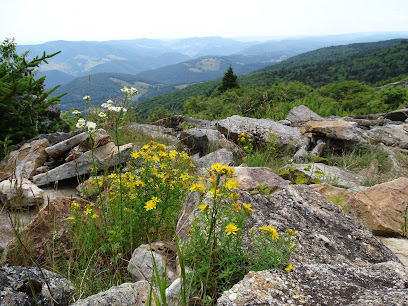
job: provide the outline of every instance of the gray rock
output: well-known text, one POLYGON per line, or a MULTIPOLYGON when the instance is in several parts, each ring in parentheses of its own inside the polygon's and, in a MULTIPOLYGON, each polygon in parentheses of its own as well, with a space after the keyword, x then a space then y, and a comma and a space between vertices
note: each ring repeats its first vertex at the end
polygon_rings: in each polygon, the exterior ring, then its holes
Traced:
POLYGON ((228 138, 226 139, 231 139, 236 143, 239 134, 244 133, 252 136, 256 143, 267 142, 272 131, 278 134, 280 144, 284 146, 290 145, 297 149, 301 147, 308 147, 309 139, 300 133, 299 129, 280 124, 270 119, 258 119, 242 117, 235 115, 219 121, 218 120, 217 125, 218 130, 228 138))
POLYGON ((181 132, 179 137, 181 142, 189 148, 192 154, 196 153, 200 153, 209 152, 213 151, 219 147, 219 141, 226 139, 223 134, 216 130, 194 128, 191 129, 187 130, 181 132))
POLYGON ((326 147, 326 143, 320 140, 319 140, 316 145, 312 150, 310 153, 311 156, 315 156, 320 157, 323 153, 326 147))
POLYGON ((12 178, 30 178, 34 175, 37 168, 43 165, 46 160, 48 156, 45 150, 49 145, 49 144, 47 139, 39 139, 25 144, 18 149, 10 153, 7 158, 1 161, 0 166, 0 181, 5 179, 12 178))
POLYGON ((172 306, 176 306, 181 305, 180 301, 181 295, 181 279, 179 278, 177 278, 166 290, 165 292, 167 305, 172 306))
MULTIPOLYGON (((90 173, 93 166, 92 153, 89 151, 76 158, 76 159, 63 164, 45 173, 39 174, 33 177, 33 182, 39 186, 77 176, 90 173)), ((119 153, 120 151, 120 163, 126 163, 130 158, 131 153, 133 150, 133 144, 127 144, 119 147, 119 151, 116 145, 112 142, 107 144, 94 150, 94 159, 98 169, 105 169, 119 164, 119 153)))
MULTIPOLYGON (((149 292, 150 288, 150 285, 147 281, 143 280, 133 283, 124 283, 119 286, 115 286, 106 291, 90 296, 85 299, 82 299, 73 304, 73 306, 91 306, 98 305, 102 306, 111 305, 131 306, 138 305, 146 305, 149 292)), ((152 305, 155 305, 153 297, 152 305)))
POLYGON ((71 150, 71 149, 79 144, 88 138, 89 134, 85 132, 83 132, 70 138, 64 141, 58 143, 54 145, 47 148, 46 149, 47 154, 52 158, 56 160, 63 155, 71 150))
POLYGON ((73 296, 75 293, 75 289, 71 282, 57 274, 44 269, 40 270, 34 267, 7 266, 9 267, 0 267, 0 305, 17 305, 21 306, 36 305, 70 305, 73 301, 73 296), (36 301, 33 297, 33 293, 30 287, 30 281, 35 293, 36 301), (56 301, 54 304, 52 300, 56 301))
POLYGON ((384 126, 377 126, 372 128, 367 132, 369 137, 372 139, 371 142, 378 143, 382 143, 388 146, 397 147, 401 148, 408 149, 408 133, 404 129, 404 125, 388 125, 384 126))
POLYGON ((303 125, 300 129, 303 134, 311 133, 321 137, 329 139, 346 141, 350 142, 355 143, 367 142, 367 137, 366 133, 362 129, 358 128, 358 124, 354 122, 340 121, 309 121, 303 125))
POLYGON ((0 183, 0 200, 6 207, 13 208, 36 206, 41 205, 44 201, 44 191, 27 179, 14 179, 12 180, 6 180, 0 183))
POLYGON ((382 237, 380 237, 380 239, 386 247, 387 247, 398 257, 401 262, 406 268, 407 272, 408 270, 408 239, 402 238, 382 237))
MULTIPOLYGON (((348 188, 356 187, 361 185, 365 182, 365 177, 361 175, 352 172, 338 167, 325 165, 320 163, 311 163, 309 164, 293 164, 287 165, 279 170, 279 172, 286 170, 288 170, 292 167, 296 167, 296 172, 303 173, 304 177, 310 180, 316 177, 322 183, 328 183, 339 187, 348 188), (318 173, 320 172, 324 174, 318 173)), ((286 180, 290 177, 287 175, 282 175, 286 180)))
POLYGON ((126 128, 132 130, 133 130, 147 137, 152 139, 157 142, 175 145, 180 142, 175 131, 173 128, 167 128, 163 126, 157 125, 141 124, 133 123, 126 128))
POLYGON ((404 109, 395 110, 388 113, 385 116, 386 119, 389 119, 393 121, 405 121, 408 117, 408 108, 402 108, 404 109))
POLYGON ((300 106, 295 107, 291 110, 289 112, 286 118, 286 120, 290 120, 292 126, 299 126, 309 121, 323 121, 324 119, 304 105, 300 105, 300 106))
POLYGON ((308 263, 322 263, 352 265, 361 265, 388 261, 390 260, 399 262, 398 258, 376 237, 347 211, 342 208, 337 204, 326 199, 321 193, 306 185, 289 185, 289 188, 277 191, 270 196, 252 195, 244 191, 240 192, 240 201, 252 205, 253 212, 249 217, 247 221, 248 228, 259 228, 265 225, 274 226, 280 234, 289 228, 299 233, 294 237, 298 239, 297 252, 293 252, 290 256, 290 263, 296 265, 308 263))
POLYGON ((251 191, 255 189, 259 189, 261 185, 269 189, 271 193, 283 188, 288 188, 289 185, 287 181, 283 179, 272 171, 270 168, 264 167, 235 167, 235 172, 236 178, 234 178, 238 181, 239 189, 247 191, 251 191))
POLYGON ((165 269, 167 269, 167 281, 172 283, 176 278, 176 251, 173 244, 161 242, 153 242, 155 243, 141 245, 134 250, 128 265, 128 272, 138 280, 151 279, 154 274, 154 261, 158 272, 161 277, 165 275, 165 269))
POLYGON ((206 120, 197 119, 185 116, 179 115, 175 115, 170 117, 158 120, 158 121, 151 123, 154 125, 162 126, 167 128, 171 128, 177 131, 181 131, 182 129, 180 126, 181 123, 186 122, 198 128, 209 129, 215 129, 215 125, 214 122, 206 120))
POLYGON ((200 158, 196 158, 192 160, 195 164, 197 168, 208 168, 212 165, 216 163, 220 163, 224 165, 232 165, 234 161, 234 153, 225 149, 220 149, 218 150, 210 153, 200 158))
POLYGON ((337 264, 308 264, 297 266, 290 272, 273 270, 269 271, 251 272, 241 281, 223 294, 217 301, 217 305, 231 306, 240 305, 408 305, 408 291, 406 287, 406 278, 402 275, 403 267, 397 263, 390 262, 386 264, 376 264, 371 267, 360 267, 337 264))

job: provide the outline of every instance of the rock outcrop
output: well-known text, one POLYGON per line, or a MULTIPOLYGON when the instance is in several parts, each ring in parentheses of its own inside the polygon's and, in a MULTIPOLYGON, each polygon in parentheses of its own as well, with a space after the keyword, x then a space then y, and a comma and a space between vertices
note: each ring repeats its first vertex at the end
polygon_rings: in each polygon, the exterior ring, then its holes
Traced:
POLYGON ((73 296, 76 290, 70 281, 57 274, 44 269, 40 269, 36 267, 26 267, 16 266, 0 267, 0 305, 17 305, 21 306, 42 305, 70 305, 73 301, 73 296))

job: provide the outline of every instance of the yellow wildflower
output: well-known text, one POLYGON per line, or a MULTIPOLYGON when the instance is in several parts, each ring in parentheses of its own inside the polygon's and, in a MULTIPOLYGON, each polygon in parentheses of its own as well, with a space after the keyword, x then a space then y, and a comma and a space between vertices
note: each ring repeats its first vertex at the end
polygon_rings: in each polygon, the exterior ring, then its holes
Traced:
POLYGON ((240 203, 239 202, 235 202, 233 205, 235 212, 239 212, 241 210, 240 203))
POLYGON ((229 236, 232 232, 232 234, 236 235, 236 233, 239 229, 235 224, 231 223, 230 223, 226 226, 225 231, 229 236))
POLYGON ((238 186, 239 188, 238 181, 236 180, 227 180, 224 185, 226 187, 224 188, 231 189, 237 189, 238 186))
POLYGON ((80 206, 80 204, 76 202, 73 202, 71 205, 72 210, 73 209, 81 207, 80 206))
POLYGON ((288 272, 293 269, 293 265, 291 264, 290 264, 284 269, 288 272))
POLYGON ((202 212, 208 209, 209 205, 210 204, 203 204, 199 206, 200 210, 200 212, 202 212))
POLYGON ((92 219, 94 219, 98 218, 98 216, 95 212, 92 216, 92 219))
POLYGON ((156 208, 156 204, 161 201, 156 197, 153 197, 151 200, 147 201, 144 207, 146 210, 147 211, 151 210, 156 208))
POLYGON ((194 184, 190 187, 190 191, 192 192, 195 191, 199 191, 203 193, 205 192, 205 186, 201 183, 196 183, 198 184, 194 184))
POLYGON ((71 216, 66 219, 68 220, 75 220, 75 217, 71 216))
POLYGON ((298 232, 291 229, 288 229, 285 231, 287 235, 292 236, 296 235, 298 232))
POLYGON ((253 211, 252 207, 251 209, 251 204, 244 203, 242 204, 246 212, 247 211, 248 213, 252 213, 253 211))
POLYGON ((259 229, 267 233, 271 234, 272 238, 276 243, 279 238, 279 236, 275 228, 270 226, 264 225, 266 226, 264 226, 259 229))
POLYGON ((87 216, 89 214, 92 213, 92 209, 90 209, 89 207, 87 208, 86 209, 84 212, 87 216))
POLYGON ((109 175, 108 178, 114 179, 117 178, 117 174, 115 173, 113 173, 109 175))

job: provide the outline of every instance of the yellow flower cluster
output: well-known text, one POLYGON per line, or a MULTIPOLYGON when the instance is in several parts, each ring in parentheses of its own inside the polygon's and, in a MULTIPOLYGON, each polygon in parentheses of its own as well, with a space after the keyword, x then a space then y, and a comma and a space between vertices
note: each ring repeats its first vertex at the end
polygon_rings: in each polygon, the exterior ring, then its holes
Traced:
POLYGON ((226 226, 225 231, 229 236, 232 232, 232 234, 236 235, 236 231, 237 233, 239 229, 235 224, 232 223, 230 223, 226 226))
POLYGON ((278 234, 276 229, 275 228, 268 225, 266 225, 260 228, 260 230, 264 231, 266 233, 271 235, 273 240, 274 240, 276 243, 279 238, 279 234, 278 234))
POLYGON ((159 201, 160 203, 160 200, 156 197, 152 197, 152 199, 146 202, 145 206, 144 207, 146 210, 147 211, 154 209, 156 209, 156 206, 159 201))
POLYGON ((252 142, 252 140, 251 136, 246 134, 243 132, 237 136, 239 137, 237 138, 239 142, 244 143, 248 143, 252 142))

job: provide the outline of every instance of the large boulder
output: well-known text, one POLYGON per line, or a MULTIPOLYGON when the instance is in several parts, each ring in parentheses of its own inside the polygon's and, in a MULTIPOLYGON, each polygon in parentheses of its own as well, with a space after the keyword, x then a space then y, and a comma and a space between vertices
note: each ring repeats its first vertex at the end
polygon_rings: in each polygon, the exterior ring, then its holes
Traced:
POLYGON ((370 129, 367 133, 370 138, 372 143, 382 143, 387 146, 397 147, 405 149, 408 149, 408 133, 404 129, 404 125, 388 125, 384 126, 377 126, 370 129))
POLYGON ((73 296, 76 290, 70 281, 57 274, 44 269, 40 269, 36 267, 8 266, 0 267, 0 305, 17 305, 21 306, 42 305, 69 305, 74 301, 73 296))
POLYGON ((198 128, 209 129, 215 129, 215 127, 214 122, 206 120, 198 119, 193 118, 191 117, 180 115, 176 115, 161 119, 152 123, 154 125, 162 126, 167 128, 171 128, 177 131, 179 131, 183 130, 182 125, 184 122, 187 125, 193 126, 198 128))
POLYGON ((359 267, 337 264, 308 264, 296 267, 290 272, 275 270, 252 272, 246 275, 244 279, 223 294, 217 301, 217 305, 229 306, 248 305, 374 305, 408 305, 408 291, 406 287, 407 279, 400 264, 393 262, 376 264, 371 267, 359 267))
MULTIPOLYGON (((100 292, 96 294, 80 300, 73 304, 73 306, 83 306, 106 305, 119 305, 124 306, 143 305, 147 304, 147 300, 149 293, 150 289, 150 285, 147 281, 143 280, 133 283, 124 283, 118 286, 115 286, 106 291, 100 292)), ((152 299, 152 305, 155 305, 153 297, 152 299)))
POLYGON ((381 236, 398 236, 403 234, 401 227, 405 221, 403 215, 407 205, 408 193, 408 178, 402 177, 392 181, 376 185, 354 194, 345 204, 349 209, 353 211, 363 224, 375 234, 381 236))
POLYGON ((324 119, 304 105, 300 105, 290 110, 286 118, 286 120, 290 121, 292 126, 299 126, 309 121, 323 121, 324 119))
POLYGON ((39 139, 25 144, 17 150, 10 153, 0 164, 0 181, 10 178, 31 178, 35 174, 35 170, 39 167, 43 165, 46 160, 48 156, 45 150, 49 145, 48 139, 39 139))
POLYGON ((177 252, 173 244, 162 242, 156 242, 149 244, 143 244, 136 248, 133 252, 127 268, 128 272, 138 280, 150 280, 155 275, 154 268, 155 263, 159 275, 162 276, 167 272, 166 276, 168 282, 172 282, 177 278, 176 269, 176 258, 177 252))
POLYGON ((98 169, 105 169, 119 164, 119 162, 126 163, 130 158, 131 153, 133 150, 133 144, 127 144, 119 147, 119 150, 113 142, 109 142, 109 143, 94 150, 93 153, 93 158, 91 150, 81 155, 77 158, 53 169, 45 173, 39 174, 33 177, 33 182, 39 186, 69 178, 76 177, 79 175, 89 174, 94 165, 93 162, 94 160, 98 169), (120 161, 119 158, 119 153, 120 155, 120 161))
POLYGON ((0 200, 6 207, 11 208, 17 208, 24 207, 37 206, 41 205, 44 201, 44 191, 27 179, 13 179, 11 180, 5 180, 0 183, 0 200))
POLYGON ((141 136, 145 135, 146 138, 151 139, 157 142, 173 145, 179 144, 179 139, 175 136, 177 135, 174 129, 158 125, 153 125, 133 123, 126 126, 125 130, 130 130, 136 133, 141 136))
POLYGON ((301 174, 304 178, 306 178, 310 181, 316 177, 321 183, 329 183, 329 184, 344 188, 349 188, 361 186, 364 182, 367 179, 363 176, 341 168, 333 166, 329 166, 324 164, 318 163, 312 163, 308 164, 290 164, 283 167, 278 171, 288 171, 291 173, 282 175, 285 179, 293 179, 296 174, 297 173, 301 174), (295 168, 295 171, 291 171, 291 169, 295 168))
POLYGON ((238 181, 239 189, 246 191, 251 191, 255 189, 261 190, 262 189, 268 189, 270 193, 283 188, 288 188, 289 185, 287 181, 283 179, 272 171, 270 168, 264 167, 235 167, 235 171, 234 174, 238 177, 234 178, 238 181))
POLYGON ((194 158, 193 156, 193 161, 197 168, 208 168, 212 165, 216 163, 220 163, 224 165, 232 165, 234 161, 234 156, 233 152, 230 151, 225 149, 219 149, 204 156, 200 158, 194 158))
POLYGON ((310 133, 322 138, 329 139, 346 141, 355 143, 366 142, 366 135, 364 131, 358 128, 358 124, 354 122, 340 121, 309 121, 303 125, 300 129, 303 134, 308 134, 310 133))
POLYGON ((408 108, 402 108, 404 109, 400 109, 392 111, 386 114, 384 118, 389 119, 393 121, 405 121, 408 117, 408 108))
POLYGON ((238 135, 244 133, 252 136, 254 140, 258 143, 268 142, 272 131, 278 134, 280 144, 285 146, 290 145, 297 149, 301 147, 307 147, 309 143, 309 139, 300 133, 299 129, 281 124, 278 123, 270 119, 259 119, 243 117, 235 115, 219 121, 218 120, 217 125, 218 130, 228 138, 233 140, 234 142, 238 142, 238 135))
POLYGON ((205 152, 213 151, 219 147, 219 142, 225 139, 225 136, 216 130, 195 128, 185 130, 180 133, 180 141, 189 148, 191 153, 199 153, 203 154, 205 152))
POLYGON ((295 236, 298 240, 297 251, 291 254, 290 263, 297 265, 308 263, 319 263, 353 265, 362 265, 383 262, 391 260, 398 262, 398 258, 387 248, 365 227, 350 214, 337 204, 328 200, 319 192, 307 185, 289 185, 289 187, 278 191, 269 196, 259 195, 251 195, 245 191, 240 192, 240 201, 252 205, 253 212, 249 217, 247 223, 248 228, 259 228, 265 225, 274 226, 280 234, 289 228, 299 233, 295 236))

